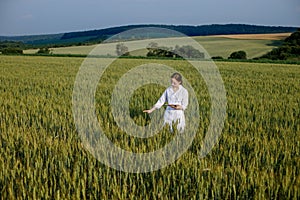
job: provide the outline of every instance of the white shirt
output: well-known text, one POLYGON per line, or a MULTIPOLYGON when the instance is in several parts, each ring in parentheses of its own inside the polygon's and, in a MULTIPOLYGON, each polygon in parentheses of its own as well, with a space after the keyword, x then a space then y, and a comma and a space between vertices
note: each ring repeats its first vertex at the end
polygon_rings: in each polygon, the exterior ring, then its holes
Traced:
MULTIPOLYGON (((168 102, 168 104, 181 105, 183 110, 184 110, 187 108, 188 104, 188 91, 181 85, 179 85, 179 89, 178 90, 174 92, 172 86, 168 87, 164 92, 157 102, 154 106, 157 109, 161 108, 164 104, 166 102, 168 102)), ((176 110, 168 106, 167 109, 168 110, 176 110)))

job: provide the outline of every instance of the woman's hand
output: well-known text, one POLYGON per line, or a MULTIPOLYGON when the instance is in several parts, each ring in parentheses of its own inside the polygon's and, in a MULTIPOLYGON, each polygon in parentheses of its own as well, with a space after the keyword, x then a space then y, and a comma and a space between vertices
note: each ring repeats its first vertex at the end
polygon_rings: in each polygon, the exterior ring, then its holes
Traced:
POLYGON ((152 113, 155 109, 153 108, 148 110, 143 110, 144 113, 148 113, 148 114, 152 113))

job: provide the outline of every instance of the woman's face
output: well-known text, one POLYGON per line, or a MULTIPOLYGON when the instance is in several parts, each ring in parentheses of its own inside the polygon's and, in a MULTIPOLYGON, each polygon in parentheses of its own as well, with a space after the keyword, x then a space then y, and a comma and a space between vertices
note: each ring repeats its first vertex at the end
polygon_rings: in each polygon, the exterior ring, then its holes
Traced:
POLYGON ((180 87, 178 86, 182 83, 178 81, 175 79, 175 78, 171 78, 171 85, 174 87, 180 87))

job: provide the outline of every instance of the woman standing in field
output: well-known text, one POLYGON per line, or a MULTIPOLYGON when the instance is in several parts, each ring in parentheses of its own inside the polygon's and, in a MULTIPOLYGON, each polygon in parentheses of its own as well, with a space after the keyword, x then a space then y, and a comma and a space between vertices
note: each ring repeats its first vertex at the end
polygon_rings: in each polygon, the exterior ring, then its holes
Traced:
POLYGON ((170 126, 171 131, 173 131, 172 128, 172 123, 174 122, 178 122, 177 126, 177 130, 178 130, 183 133, 185 125, 185 121, 184 110, 187 108, 188 104, 188 92, 182 85, 182 76, 178 73, 174 73, 171 77, 171 86, 167 88, 154 106, 149 110, 142 111, 151 114, 155 109, 159 109, 160 108, 167 102, 167 107, 164 114, 164 125, 167 124, 170 126))

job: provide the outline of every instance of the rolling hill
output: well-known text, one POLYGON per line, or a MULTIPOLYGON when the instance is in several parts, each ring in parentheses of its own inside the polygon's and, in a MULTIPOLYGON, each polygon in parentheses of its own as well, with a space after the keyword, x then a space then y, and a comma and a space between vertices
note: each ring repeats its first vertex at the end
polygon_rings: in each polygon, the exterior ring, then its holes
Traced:
MULTIPOLYGON (((270 51, 274 48, 281 44, 285 38, 289 36, 292 33, 280 33, 278 34, 255 34, 225 35, 203 36, 196 36, 192 38, 205 48, 208 53, 212 56, 220 56, 226 58, 233 52, 239 50, 243 50, 247 52, 247 58, 253 58, 261 56, 270 51)), ((73 46, 64 47, 50 48, 50 49, 53 54, 86 55, 90 53, 97 45, 96 43, 91 45, 73 46)), ((141 50, 137 51, 131 53, 131 55, 136 56, 146 56, 147 50, 141 50)), ((115 48, 111 48, 106 50, 104 55, 115 55, 115 48)), ((39 49, 29 49, 24 51, 25 54, 31 54, 36 53, 39 49)), ((178 45, 184 45, 184 40, 180 41, 180 38, 178 41, 178 45)), ((146 43, 148 41, 142 40, 146 43)), ((152 41, 149 39, 148 43, 152 41)), ((110 45, 116 45, 116 43, 110 45)), ((106 44, 101 44, 104 46, 106 44)))
MULTIPOLYGON (((35 35, 21 36, 0 36, 0 41, 16 41, 21 42, 35 46, 67 46, 71 45, 94 44, 98 43, 114 35, 130 29, 146 27, 153 27, 164 28, 174 30, 182 33, 188 36, 198 36, 217 35, 240 34, 245 34, 288 33, 296 31, 298 29, 295 27, 263 26, 254 25, 238 24, 228 24, 220 25, 222 24, 202 25, 197 26, 175 25, 154 25, 148 24, 146 25, 132 25, 116 27, 94 30, 73 32, 56 34, 35 35)), ((158 35, 150 35, 145 34, 141 35, 139 39, 163 37, 167 36, 156 34, 158 35)))

